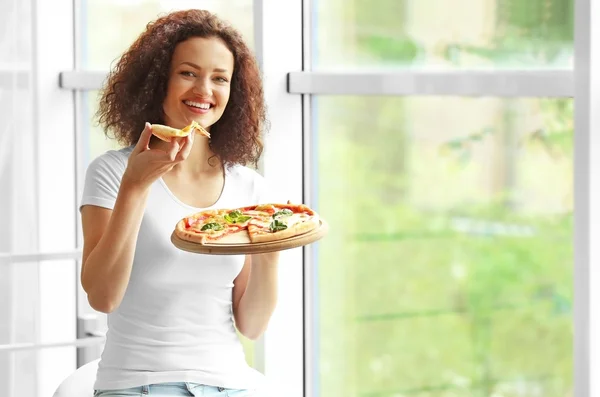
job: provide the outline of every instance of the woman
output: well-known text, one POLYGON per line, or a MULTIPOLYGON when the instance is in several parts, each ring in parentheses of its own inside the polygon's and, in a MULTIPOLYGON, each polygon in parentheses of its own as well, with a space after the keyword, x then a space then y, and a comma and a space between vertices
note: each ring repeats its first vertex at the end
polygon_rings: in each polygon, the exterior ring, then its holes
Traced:
POLYGON ((256 339, 264 332, 276 303, 278 253, 244 256, 216 256, 192 254, 178 250, 170 243, 170 236, 178 219, 205 208, 231 208, 263 202, 281 201, 269 196, 266 184, 259 174, 244 164, 257 162, 262 150, 260 134, 265 122, 265 107, 259 72, 255 59, 237 31, 206 11, 191 10, 172 13, 152 22, 121 58, 109 78, 100 101, 99 119, 104 128, 124 144, 125 148, 108 152, 95 159, 88 168, 81 205, 84 242, 81 282, 93 309, 108 313, 108 332, 94 387, 97 396, 161 395, 168 396, 249 396, 262 385, 262 376, 246 364, 242 347, 234 328, 250 339, 256 339), (166 142, 153 138, 150 124, 162 124, 181 129, 195 120, 211 133, 210 140, 198 134, 166 142))

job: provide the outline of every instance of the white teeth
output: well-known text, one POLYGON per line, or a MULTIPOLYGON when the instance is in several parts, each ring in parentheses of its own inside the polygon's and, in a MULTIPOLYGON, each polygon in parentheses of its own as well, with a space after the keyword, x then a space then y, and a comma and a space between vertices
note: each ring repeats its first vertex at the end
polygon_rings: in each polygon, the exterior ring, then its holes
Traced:
POLYGON ((183 102, 187 105, 207 110, 208 109, 210 108, 210 104, 208 103, 200 103, 187 100, 183 102))

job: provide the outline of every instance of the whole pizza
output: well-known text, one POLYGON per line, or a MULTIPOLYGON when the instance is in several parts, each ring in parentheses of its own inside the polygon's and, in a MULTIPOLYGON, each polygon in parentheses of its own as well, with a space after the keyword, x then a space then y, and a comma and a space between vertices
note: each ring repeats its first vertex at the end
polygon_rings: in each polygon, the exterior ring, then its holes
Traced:
POLYGON ((318 214, 307 206, 302 204, 291 204, 263 204, 231 209, 219 209, 202 211, 183 218, 177 223, 174 234, 182 240, 202 244, 209 244, 229 235, 245 231, 247 232, 251 243, 261 243, 282 240, 309 232, 319 227, 320 223, 318 214))

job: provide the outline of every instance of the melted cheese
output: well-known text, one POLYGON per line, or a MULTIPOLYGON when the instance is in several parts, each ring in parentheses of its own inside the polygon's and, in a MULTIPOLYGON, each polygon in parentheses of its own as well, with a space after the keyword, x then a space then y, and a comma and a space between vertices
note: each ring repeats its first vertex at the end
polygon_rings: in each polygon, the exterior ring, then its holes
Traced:
POLYGON ((309 217, 308 215, 300 213, 295 213, 289 216, 279 217, 276 219, 288 226, 288 228, 298 223, 300 223, 308 219, 309 217))
POLYGON ((268 212, 255 210, 250 210, 242 212, 244 213, 242 214, 245 215, 256 217, 269 217, 271 216, 268 212))

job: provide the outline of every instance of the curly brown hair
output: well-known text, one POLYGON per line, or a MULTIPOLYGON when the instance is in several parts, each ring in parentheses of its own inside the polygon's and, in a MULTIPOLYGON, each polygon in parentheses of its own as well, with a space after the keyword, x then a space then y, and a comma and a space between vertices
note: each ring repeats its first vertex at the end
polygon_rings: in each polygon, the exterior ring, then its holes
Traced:
POLYGON ((267 127, 266 112, 261 76, 256 60, 239 32, 227 23, 208 11, 195 9, 174 12, 161 17, 147 25, 146 29, 121 57, 109 75, 101 95, 97 115, 99 124, 104 128, 106 136, 117 139, 119 143, 129 146, 137 143, 146 122, 164 124, 163 102, 166 96, 172 55, 177 44, 192 37, 210 38, 215 37, 222 40, 234 56, 234 67, 230 89, 230 97, 222 116, 211 128, 210 149, 227 165, 252 163, 256 166, 263 149, 261 131, 267 127))

